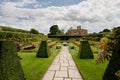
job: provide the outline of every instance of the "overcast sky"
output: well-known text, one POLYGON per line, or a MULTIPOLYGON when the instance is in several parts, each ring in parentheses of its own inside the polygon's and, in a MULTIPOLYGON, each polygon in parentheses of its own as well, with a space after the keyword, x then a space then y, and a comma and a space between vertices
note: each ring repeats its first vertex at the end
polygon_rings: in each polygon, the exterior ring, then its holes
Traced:
POLYGON ((36 29, 40 32, 42 32, 46 34, 49 32, 49 28, 53 25, 57 25, 61 28, 65 29, 66 30, 70 28, 71 27, 76 28, 76 26, 80 25, 83 27, 81 28, 87 29, 89 33, 94 32, 98 32, 106 28, 110 29, 114 27, 120 26, 120 0, 0 0, 0 25, 7 26, 9 26, 17 28, 29 30, 32 28, 36 29))

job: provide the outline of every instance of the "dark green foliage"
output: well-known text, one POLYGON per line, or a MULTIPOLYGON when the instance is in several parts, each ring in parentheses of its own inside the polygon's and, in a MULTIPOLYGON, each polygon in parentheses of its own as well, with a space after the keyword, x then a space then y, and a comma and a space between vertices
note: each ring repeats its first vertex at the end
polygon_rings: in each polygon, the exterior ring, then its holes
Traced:
POLYGON ((61 38, 60 36, 61 40, 68 40, 70 38, 67 36, 61 36, 61 38))
POLYGON ((33 29, 32 30, 31 28, 30 33, 35 34, 39 34, 39 32, 37 30, 33 29))
POLYGON ((21 66, 18 55, 17 56, 17 51, 15 43, 12 41, 0 41, 0 80, 25 80, 24 75, 24 73, 21 66))
POLYGON ((81 41, 80 52, 79 50, 79 55, 81 59, 93 59, 94 57, 93 58, 93 53, 88 42, 89 41, 81 41))
POLYGON ((96 41, 100 41, 101 38, 105 36, 104 35, 99 33, 92 33, 94 34, 89 34, 84 36, 83 38, 82 36, 83 40, 89 40, 96 41))
POLYGON ((120 27, 116 27, 118 28, 114 28, 112 32, 112 35, 113 39, 111 40, 114 40, 114 44, 112 53, 112 57, 108 65, 108 67, 107 67, 103 77, 103 80, 120 80, 120 72, 119 74, 115 74, 120 70, 120 27), (118 77, 118 75, 119 75, 119 76, 118 77))
POLYGON ((61 47, 62 46, 58 45, 57 44, 56 49, 61 49, 61 47))
MULTIPOLYGON (((120 54, 117 54, 117 53, 120 53, 120 50, 119 50, 119 52, 116 53, 113 53, 111 60, 110 61, 107 68, 106 69, 105 73, 104 73, 103 80, 120 80, 120 78, 118 78, 118 76, 117 76, 118 74, 116 76, 115 73, 117 73, 118 70, 120 70, 120 54)), ((120 46, 119 49, 120 49, 120 46)), ((120 73, 119 74, 120 75, 120 73)), ((119 77, 120 77, 120 76, 119 77)))
POLYGON ((74 50, 74 46, 70 46, 72 50, 73 48, 74 50))
POLYGON ((41 41, 41 43, 38 51, 36 57, 46 58, 50 56, 50 53, 47 41, 41 41))
POLYGON ((50 35, 55 35, 59 32, 59 28, 58 25, 54 25, 50 27, 50 35))
POLYGON ((63 46, 67 46, 67 43, 63 43, 63 46))
POLYGON ((116 40, 115 46, 113 50, 113 54, 112 54, 112 57, 109 63, 107 68, 107 67, 103 77, 103 80, 120 80, 120 73, 119 74, 114 74, 117 73, 117 71, 119 71, 120 70, 120 40, 116 40), (118 77, 117 75, 119 75, 118 77), (119 77, 119 78, 118 78, 119 77))
POLYGON ((70 50, 71 49, 72 49, 76 48, 72 45, 69 45, 70 50))
POLYGON ((107 33, 111 31, 108 29, 103 29, 105 30, 98 32, 101 33, 107 33))
POLYGON ((23 33, 11 32, 0 32, 0 39, 5 39, 14 38, 18 39, 25 38, 29 38, 37 36, 33 34, 23 33))
POLYGON ((48 38, 46 36, 40 33, 41 34, 34 34, 26 33, 12 32, 0 32, 0 40, 10 40, 23 42, 20 44, 26 45, 30 45, 32 41, 33 42, 37 42, 42 39, 42 40, 48 38))

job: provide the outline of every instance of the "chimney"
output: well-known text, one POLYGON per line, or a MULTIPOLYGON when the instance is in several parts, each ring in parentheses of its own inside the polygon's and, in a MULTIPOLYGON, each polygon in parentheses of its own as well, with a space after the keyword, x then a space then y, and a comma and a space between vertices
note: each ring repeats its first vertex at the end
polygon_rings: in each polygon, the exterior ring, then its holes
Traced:
POLYGON ((77 26, 77 29, 81 29, 81 26, 77 26))

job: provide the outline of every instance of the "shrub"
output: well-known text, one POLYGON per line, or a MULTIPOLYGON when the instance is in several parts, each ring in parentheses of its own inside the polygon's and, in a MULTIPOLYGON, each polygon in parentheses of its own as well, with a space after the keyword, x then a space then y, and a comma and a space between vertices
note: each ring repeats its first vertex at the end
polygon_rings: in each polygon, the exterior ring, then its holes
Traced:
POLYGON ((81 44, 79 52, 80 52, 79 55, 81 59, 93 59, 94 57, 93 58, 93 53, 88 42, 89 41, 81 41, 81 44))
POLYGON ((74 46, 71 46, 71 49, 74 49, 74 46))
POLYGON ((38 51, 36 57, 46 58, 50 56, 50 53, 47 41, 41 41, 41 43, 38 51))
POLYGON ((67 42, 66 44, 64 41, 63 46, 67 46, 67 42))
POLYGON ((70 49, 74 49, 74 46, 73 45, 69 45, 70 49))
POLYGON ((114 42, 113 46, 112 57, 108 65, 108 67, 107 67, 103 76, 103 79, 101 80, 120 80, 120 27, 116 27, 118 28, 114 28, 112 31, 112 33, 110 37, 112 36, 113 38, 112 39, 114 42))
POLYGON ((58 45, 57 44, 56 49, 61 49, 61 47, 62 46, 58 45))
POLYGON ((24 73, 21 66, 18 55, 17 56, 17 51, 15 43, 12 41, 0 41, 0 80, 25 80, 24 75, 24 73))

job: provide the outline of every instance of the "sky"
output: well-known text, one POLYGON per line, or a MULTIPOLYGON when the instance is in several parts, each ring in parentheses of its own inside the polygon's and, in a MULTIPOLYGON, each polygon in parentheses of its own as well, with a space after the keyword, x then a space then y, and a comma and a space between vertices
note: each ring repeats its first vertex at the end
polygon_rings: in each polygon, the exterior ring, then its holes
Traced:
POLYGON ((53 25, 58 25, 60 29, 64 29, 65 31, 71 27, 75 28, 80 25, 83 29, 87 29, 89 33, 95 32, 99 32, 107 28, 107 29, 111 29, 114 27, 120 26, 120 0, 0 0, 1 5, 0 6, 0 25, 3 26, 8 26, 21 29, 30 30, 32 27, 40 32, 47 34, 49 33, 49 28, 53 25))

